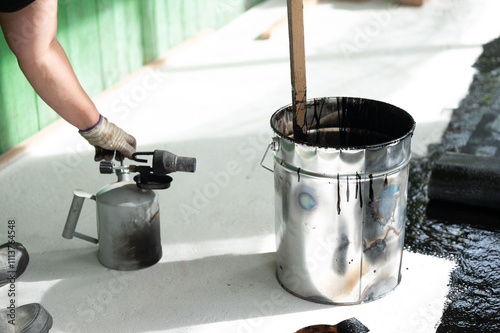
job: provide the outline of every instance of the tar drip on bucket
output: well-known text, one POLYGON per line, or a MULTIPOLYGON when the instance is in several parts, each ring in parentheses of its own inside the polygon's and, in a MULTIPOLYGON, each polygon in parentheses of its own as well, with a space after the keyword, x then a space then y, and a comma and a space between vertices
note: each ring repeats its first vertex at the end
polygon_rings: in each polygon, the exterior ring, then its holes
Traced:
POLYGON ((271 117, 271 126, 276 135, 271 146, 274 157, 275 213, 277 254, 277 276, 282 286, 292 294, 311 301, 329 304, 354 304, 374 300, 393 290, 400 282, 401 263, 403 252, 411 137, 415 127, 414 119, 405 111, 386 103, 361 98, 334 97, 307 100, 306 107, 307 140, 294 140, 291 105, 281 108, 271 117))

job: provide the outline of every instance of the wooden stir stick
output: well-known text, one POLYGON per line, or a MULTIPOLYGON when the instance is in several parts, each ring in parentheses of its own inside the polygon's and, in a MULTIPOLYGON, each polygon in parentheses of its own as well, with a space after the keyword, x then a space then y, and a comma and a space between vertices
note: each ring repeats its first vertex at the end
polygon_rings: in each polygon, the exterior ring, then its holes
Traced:
POLYGON ((306 110, 306 75, 305 58, 304 35, 303 12, 303 0, 287 0, 289 36, 292 95, 293 129, 293 134, 295 139, 303 141, 307 141, 306 110))

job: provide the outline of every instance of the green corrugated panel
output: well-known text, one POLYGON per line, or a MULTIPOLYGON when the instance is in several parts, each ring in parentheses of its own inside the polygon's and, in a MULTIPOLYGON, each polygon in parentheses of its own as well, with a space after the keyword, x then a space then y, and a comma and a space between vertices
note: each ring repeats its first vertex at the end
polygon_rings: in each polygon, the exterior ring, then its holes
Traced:
POLYGON ((128 72, 128 67, 125 59, 119 51, 117 25, 115 21, 115 12, 120 12, 114 7, 122 6, 121 1, 109 0, 97 0, 97 14, 99 37, 100 52, 103 78, 102 76, 103 85, 105 88, 110 86, 115 83, 128 72))
POLYGON ((248 9, 261 3, 267 0, 247 0, 246 9, 248 9))
MULTIPOLYGON (((97 13, 96 2, 88 0, 86 1, 72 1, 66 2, 64 6, 59 6, 59 10, 65 12, 67 19, 67 25, 69 40, 69 48, 66 49, 69 58, 75 72, 84 90, 91 96, 96 95, 104 89, 101 56, 101 51, 97 13)), ((65 27, 60 28, 65 30, 65 27)))
POLYGON ((134 0, 97 0, 97 15, 99 31, 99 36, 102 64, 102 71, 104 75, 103 84, 105 88, 109 87, 132 72, 138 69, 143 63, 142 26, 141 7, 141 2, 134 0))
MULTIPOLYGON (((227 12, 228 4, 225 2, 228 0, 210 0, 211 8, 211 15, 213 16, 214 24, 213 28, 217 29, 224 25, 225 17, 225 13, 227 12)), ((235 0, 233 1, 237 1, 239 0, 235 0)))
POLYGON ((142 36, 143 32, 142 24, 141 1, 133 0, 114 0, 122 5, 114 7, 120 12, 115 13, 116 24, 116 28, 118 32, 118 49, 121 54, 126 56, 129 74, 139 69, 144 63, 144 54, 142 36))
POLYGON ((166 22, 168 29, 169 46, 172 47, 181 43, 184 39, 183 15, 182 0, 168 0, 167 3, 167 22, 166 22))
POLYGON ((233 20, 242 14, 247 10, 246 5, 246 0, 241 0, 236 2, 235 1, 235 6, 233 11, 232 13, 231 20, 233 20))
MULTIPOLYGON (((265 0, 139 0, 68 0, 59 2, 57 38, 64 48, 82 86, 90 96, 94 96, 126 75, 138 70, 144 63, 155 59, 169 49, 206 28, 219 28, 238 16, 246 9, 265 0)), ((57 114, 53 111, 36 95, 20 70, 14 57, 3 39, 0 42, 0 153, 4 152, 7 147, 15 145, 58 118, 57 114)))
POLYGON ((183 30, 184 34, 183 33, 184 40, 194 36, 198 31, 198 25, 199 17, 197 5, 197 0, 185 0, 182 2, 183 8, 182 12, 183 18, 183 26, 184 26, 183 30))
POLYGON ((213 5, 213 9, 216 21, 216 28, 220 28, 235 18, 244 11, 245 0, 212 0, 213 5))
POLYGON ((68 19, 66 11, 66 2, 61 2, 58 7, 57 20, 58 20, 57 37, 58 41, 69 56, 70 42, 70 38, 68 26, 68 19))
POLYGON ((215 26, 215 19, 213 13, 213 5, 212 0, 198 0, 198 5, 197 3, 199 15, 198 16, 198 25, 199 31, 201 31, 207 29, 213 29, 215 26))
POLYGON ((156 25, 155 0, 142 0, 141 3, 142 23, 142 27, 144 55, 144 63, 147 63, 157 58, 159 54, 156 41, 156 25))
POLYGON ((156 40, 157 48, 158 52, 158 56, 162 56, 168 51, 170 47, 168 29, 168 0, 156 0, 155 7, 155 18, 156 40))
POLYGON ((35 94, 37 113, 38 111, 38 130, 43 128, 49 125, 53 122, 60 118, 58 114, 43 101, 39 96, 35 94))
POLYGON ((0 152, 4 152, 8 148, 16 145, 34 133, 39 130, 38 123, 38 118, 34 91, 20 70, 16 59, 8 47, 3 37, 0 41, 0 144, 0 152))

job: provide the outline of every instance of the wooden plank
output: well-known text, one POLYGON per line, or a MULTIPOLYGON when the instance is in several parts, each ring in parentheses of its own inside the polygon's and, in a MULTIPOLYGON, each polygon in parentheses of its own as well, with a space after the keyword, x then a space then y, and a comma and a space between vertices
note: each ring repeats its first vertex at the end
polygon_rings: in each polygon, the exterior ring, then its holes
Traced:
MULTIPOLYGON (((287 29, 288 17, 286 13, 285 15, 275 22, 267 29, 260 35, 256 39, 263 40, 269 39, 275 34, 280 34, 287 29)), ((322 0, 303 0, 303 12, 306 13, 307 9, 320 2, 322 0)))
POLYGON ((303 4, 302 0, 287 0, 289 35, 290 57, 292 92, 293 127, 294 139, 305 141, 307 140, 306 111, 306 101, 307 97, 306 90, 306 78, 305 55, 304 35, 303 14, 303 4))

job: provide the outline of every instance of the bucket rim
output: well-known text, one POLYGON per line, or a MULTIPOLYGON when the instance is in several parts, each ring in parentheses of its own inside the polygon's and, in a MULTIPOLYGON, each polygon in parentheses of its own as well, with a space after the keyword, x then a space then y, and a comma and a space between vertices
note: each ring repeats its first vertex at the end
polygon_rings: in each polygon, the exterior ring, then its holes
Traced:
POLYGON ((408 117, 412 124, 410 130, 403 135, 395 139, 380 143, 367 145, 345 146, 323 145, 293 138, 286 135, 275 128, 273 121, 277 114, 293 106, 292 103, 286 105, 280 108, 272 114, 270 121, 271 128, 279 137, 290 141, 296 144, 299 144, 317 148, 327 148, 339 150, 366 150, 382 148, 393 145, 403 141, 410 136, 412 136, 416 127, 416 123, 412 115, 406 111, 390 103, 368 98, 347 96, 329 96, 327 97, 320 97, 310 98, 306 100, 306 106, 313 103, 318 100, 334 99, 341 98, 349 98, 363 100, 383 104, 392 107, 408 117))

